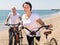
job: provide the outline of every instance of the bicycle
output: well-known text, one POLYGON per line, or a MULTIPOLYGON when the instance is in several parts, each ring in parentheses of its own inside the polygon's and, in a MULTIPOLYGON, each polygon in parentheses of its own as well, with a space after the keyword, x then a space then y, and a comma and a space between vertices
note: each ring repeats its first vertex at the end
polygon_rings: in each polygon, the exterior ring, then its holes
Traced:
POLYGON ((13 28, 13 32, 9 40, 11 40, 11 38, 15 37, 15 39, 17 43, 17 44, 22 45, 23 36, 22 35, 22 30, 20 29, 21 30, 18 29, 17 31, 16 26, 19 28, 20 23, 17 24, 4 24, 7 26, 12 26, 13 28))
MULTIPOLYGON (((48 40, 48 35, 52 33, 51 29, 52 31, 52 29, 47 28, 50 26, 47 25, 39 27, 36 31, 32 31, 30 30, 26 27, 22 26, 22 29, 27 29, 34 38, 34 43, 33 41, 31 45, 40 45, 39 41, 37 40, 36 39, 36 32, 38 32, 41 28, 45 27, 45 28, 50 30, 51 31, 44 32, 45 37, 46 35, 46 40, 48 40)), ((56 39, 55 38, 51 38, 51 39, 48 44, 48 42, 47 41, 46 45, 58 45, 56 39)), ((45 45, 45 44, 44 43, 44 45, 45 45)))

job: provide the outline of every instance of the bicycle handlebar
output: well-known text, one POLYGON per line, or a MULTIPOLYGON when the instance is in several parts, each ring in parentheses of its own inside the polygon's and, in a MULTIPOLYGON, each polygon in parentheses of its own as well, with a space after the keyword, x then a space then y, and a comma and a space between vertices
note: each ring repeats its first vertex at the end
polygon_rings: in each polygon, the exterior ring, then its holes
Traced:
POLYGON ((36 35, 36 32, 38 32, 41 28, 45 27, 47 29, 52 30, 54 29, 49 29, 49 25, 47 25, 39 27, 36 31, 34 31, 29 30, 27 27, 22 26, 22 29, 27 29, 30 33, 31 31, 31 35, 36 35))
MULTIPOLYGON (((47 29, 52 30, 54 29, 49 29, 49 26, 47 25, 43 26, 42 26, 38 28, 35 32, 38 32, 41 28, 45 27, 47 29)), ((22 26, 22 29, 24 29, 24 28, 31 32, 31 30, 26 27, 22 26)))
MULTIPOLYGON (((14 27, 17 25, 18 26, 21 24, 19 23, 17 24, 5 24, 6 26, 10 26, 10 25, 14 27)), ((17 30, 13 31, 19 33, 21 30, 17 30)))
POLYGON ((17 24, 4 24, 7 26, 11 26, 9 25, 13 26, 17 25, 18 26, 21 24, 19 23, 17 24))

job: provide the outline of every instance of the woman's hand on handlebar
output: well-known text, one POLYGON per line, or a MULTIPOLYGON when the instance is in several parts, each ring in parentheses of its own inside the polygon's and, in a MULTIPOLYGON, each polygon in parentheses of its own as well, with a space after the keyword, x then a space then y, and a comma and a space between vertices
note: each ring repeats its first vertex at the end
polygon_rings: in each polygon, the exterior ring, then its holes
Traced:
POLYGON ((49 28, 53 28, 53 25, 51 24, 50 23, 49 28))
POLYGON ((53 25, 51 24, 47 25, 46 24, 45 28, 51 30, 53 29, 50 28, 53 28, 53 25))

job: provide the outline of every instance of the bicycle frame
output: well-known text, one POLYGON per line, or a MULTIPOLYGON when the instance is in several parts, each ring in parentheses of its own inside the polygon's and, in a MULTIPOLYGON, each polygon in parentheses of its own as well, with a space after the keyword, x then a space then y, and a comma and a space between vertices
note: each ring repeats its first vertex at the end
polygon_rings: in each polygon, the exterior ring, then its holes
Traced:
MULTIPOLYGON (((21 32, 21 29, 18 30, 16 29, 16 26, 19 27, 20 23, 17 24, 5 24, 6 26, 13 26, 13 29, 14 31, 13 31, 16 37, 16 41, 18 43, 17 41, 19 41, 19 45, 21 44, 22 45, 22 38, 24 38, 22 37, 22 32, 21 32), (17 33, 19 33, 20 36, 18 37, 18 34, 17 33), (15 25, 17 25, 15 26, 15 25), (20 42, 21 41, 21 43, 20 42), (21 40, 20 39, 21 39, 21 40)), ((12 32, 12 35, 11 35, 10 40, 14 36, 12 32)))

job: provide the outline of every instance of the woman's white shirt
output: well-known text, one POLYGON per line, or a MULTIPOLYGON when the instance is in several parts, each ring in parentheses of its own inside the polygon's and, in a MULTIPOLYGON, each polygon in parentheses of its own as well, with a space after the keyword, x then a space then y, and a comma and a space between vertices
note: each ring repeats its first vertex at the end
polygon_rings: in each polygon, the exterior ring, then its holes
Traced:
MULTIPOLYGON (((40 28, 40 24, 37 22, 35 21, 37 20, 41 17, 37 14, 31 14, 31 16, 27 19, 26 20, 26 15, 25 13, 22 17, 23 25, 32 31, 36 31, 38 28, 39 26, 40 28)), ((25 31, 27 35, 32 37, 33 36, 29 34, 31 33, 27 30, 25 30, 25 31)), ((36 34, 36 36, 40 36, 40 32, 39 30, 36 34)))

